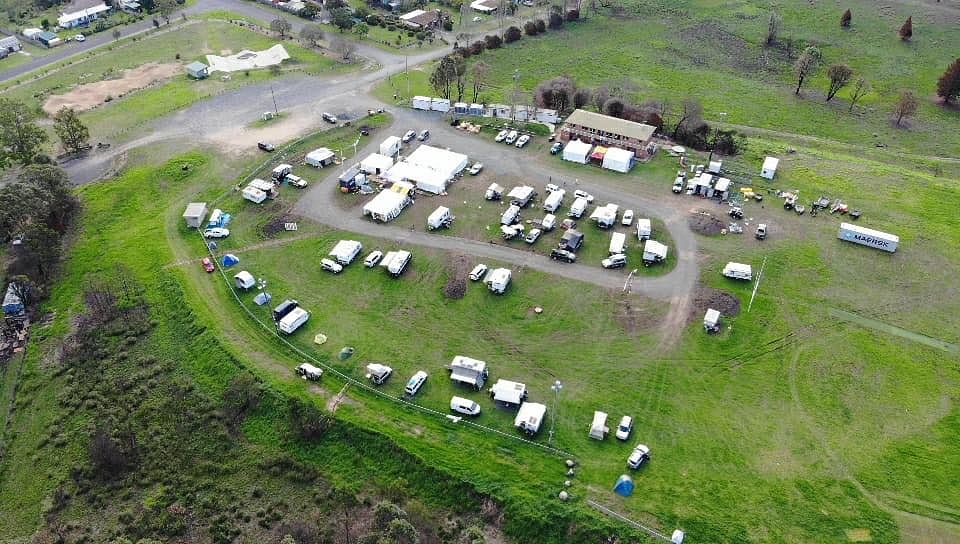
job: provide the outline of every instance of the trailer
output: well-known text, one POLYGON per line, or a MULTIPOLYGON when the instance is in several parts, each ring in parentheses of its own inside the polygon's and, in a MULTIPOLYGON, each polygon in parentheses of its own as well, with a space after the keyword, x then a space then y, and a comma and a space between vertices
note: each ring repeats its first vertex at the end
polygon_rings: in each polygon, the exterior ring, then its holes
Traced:
POLYGON ((490 394, 495 402, 518 406, 522 404, 526 399, 528 394, 526 385, 522 383, 503 379, 499 379, 490 389, 490 394))
POLYGON ((365 377, 370 380, 376 385, 382 385, 389 377, 392 373, 393 369, 389 366, 378 363, 371 363, 366 366, 366 373, 365 377))
POLYGON ((544 202, 543 207, 544 211, 550 213, 554 213, 562 204, 565 194, 565 190, 559 189, 549 193, 544 202))
POLYGON ((340 264, 345 266, 350 264, 362 250, 363 246, 359 241, 349 240, 340 240, 334 247, 328 255, 328 256, 333 258, 340 264))
POLYGON ((605 412, 595 411, 593 417, 588 437, 598 440, 604 440, 610 429, 606 425, 607 415, 605 412))
POLYGON ((546 411, 546 407, 544 404, 528 402, 524 402, 520 407, 514 421, 514 424, 516 428, 530 435, 536 434, 539 430, 545 417, 546 411))
POLYGON ((644 218, 638 218, 637 221, 637 236, 639 240, 645 240, 649 239, 652 235, 652 231, 651 220, 644 218))
POLYGON ((292 172, 292 165, 286 164, 281 164, 272 169, 272 179, 281 182, 286 176, 292 172))
POLYGON ((899 242, 899 237, 895 235, 847 223, 841 223, 838 232, 838 238, 842 240, 893 253, 897 249, 899 242))
POLYGON ((386 268, 388 273, 395 278, 400 276, 408 265, 412 258, 412 256, 410 252, 403 250, 391 251, 386 254, 380 264, 380 266, 386 268))
POLYGON ((492 183, 487 189, 484 196, 485 199, 491 201, 497 201, 501 200, 503 194, 504 188, 496 183, 492 183))
POLYGON ((303 380, 318 381, 322 376, 323 370, 315 366, 308 363, 303 363, 296 368, 296 373, 301 376, 303 380))
POLYGON ((278 322, 298 306, 298 301, 290 299, 286 299, 280 304, 275 307, 272 312, 274 322, 278 322))
POLYGON ((453 222, 455 218, 452 214, 450 209, 444 206, 439 206, 427 218, 427 230, 433 230, 450 226, 453 222))
POLYGON ((517 222, 519 218, 521 207, 515 204, 513 204, 502 214, 500 222, 501 225, 511 225, 517 222))
POLYGON ((589 202, 585 197, 579 197, 574 200, 568 212, 568 217, 579 219, 585 212, 588 206, 589 202))
POLYGON ((278 329, 286 334, 291 334, 294 332, 308 320, 310 316, 309 312, 298 306, 291 311, 278 322, 278 329))
POLYGON ((510 270, 505 268, 499 268, 491 271, 486 277, 484 281, 490 291, 496 294, 503 294, 506 290, 510 283, 512 274, 510 270))
POLYGON ((752 268, 750 265, 746 264, 732 262, 728 262, 721 273, 728 278, 752 281, 752 268))
POLYGON ((609 255, 621 254, 625 253, 626 245, 626 235, 619 232, 613 232, 611 235, 611 239, 608 250, 609 255))
POLYGON ((424 110, 430 110, 432 101, 430 97, 422 96, 414 96, 412 99, 412 105, 413 109, 424 110))
POLYGON ((519 186, 513 188, 507 195, 511 204, 524 208, 530 204, 537 194, 534 188, 529 186, 519 186))
POLYGON ((453 359, 449 369, 451 372, 451 380, 463 384, 468 385, 478 390, 482 389, 485 382, 489 375, 486 363, 483 361, 464 356, 457 355, 453 359))
POLYGON ((656 241, 647 239, 649 240, 645 240, 642 260, 645 266, 665 261, 667 257, 668 249, 666 245, 656 241))
POLYGON ((242 197, 247 200, 256 204, 260 204, 266 200, 268 195, 263 191, 255 187, 251 186, 246 186, 242 191, 242 197))
POLYGON ((720 329, 720 324, 721 314, 718 310, 712 309, 708 309, 704 317, 704 322, 703 322, 706 332, 711 333, 718 332, 720 329))

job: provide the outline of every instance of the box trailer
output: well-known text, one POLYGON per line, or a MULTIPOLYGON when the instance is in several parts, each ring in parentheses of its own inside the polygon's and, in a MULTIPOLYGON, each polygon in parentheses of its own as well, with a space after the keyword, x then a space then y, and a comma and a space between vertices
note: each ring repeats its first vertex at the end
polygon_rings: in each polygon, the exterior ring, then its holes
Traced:
POLYGON ((611 239, 608 250, 609 255, 621 254, 625 253, 626 245, 626 235, 619 232, 613 232, 611 235, 611 239))
POLYGON ((645 240, 642 260, 645 266, 665 261, 667 257, 668 249, 666 245, 653 240, 645 240))
POLYGON ((704 317, 704 327, 707 332, 710 333, 719 331, 721 314, 718 310, 712 309, 708 309, 704 317))
POLYGON ((340 240, 334 247, 328 255, 328 256, 334 258, 340 265, 349 265, 357 256, 362 250, 362 245, 360 242, 352 240, 340 240))
POLYGON ((549 193, 544 202, 543 207, 544 211, 550 213, 555 213, 562 204, 565 192, 562 188, 549 193))
POLYGON ((412 108, 420 110, 430 110, 432 101, 430 97, 422 96, 414 96, 412 99, 412 108))
POLYGON ((596 411, 595 410, 589 433, 589 437, 598 440, 604 440, 610 429, 606 426, 607 416, 606 412, 596 411))
POLYGON ((897 249, 899 242, 899 237, 895 235, 847 223, 841 223, 838 233, 838 238, 842 240, 893 253, 897 249))
POLYGON ((752 268, 750 265, 746 264, 732 262, 728 262, 721 273, 728 278, 739 279, 748 281, 752 281, 752 268))
POLYGON ((568 217, 579 219, 585 212, 589 204, 588 200, 584 197, 578 197, 573 202, 568 213, 568 217))
POLYGON ((278 326, 279 330, 287 334, 291 334, 294 332, 309 319, 310 315, 307 311, 300 307, 296 307, 291 311, 278 322, 278 326))
POLYGON ((441 228, 448 227, 453 223, 454 217, 452 214, 450 209, 444 206, 439 206, 427 218, 427 230, 433 230, 441 228))
POLYGON ((515 418, 514 424, 516 428, 530 435, 536 434, 539 430, 545 417, 546 411, 546 407, 544 404, 528 402, 524 402, 521 406, 515 418))
POLYGON ((509 285, 511 278, 511 270, 504 268, 499 268, 491 271, 485 278, 485 282, 491 292, 498 294, 503 294, 509 285))

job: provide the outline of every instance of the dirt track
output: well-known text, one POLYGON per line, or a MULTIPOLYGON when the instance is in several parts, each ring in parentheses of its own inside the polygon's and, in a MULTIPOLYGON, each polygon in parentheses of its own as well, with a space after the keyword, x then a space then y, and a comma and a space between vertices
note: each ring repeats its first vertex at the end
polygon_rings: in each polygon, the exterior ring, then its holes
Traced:
POLYGON ((124 70, 120 78, 100 81, 78 86, 64 94, 49 96, 42 108, 48 115, 52 115, 64 107, 68 107, 78 111, 91 109, 104 103, 108 97, 118 98, 131 91, 146 87, 156 82, 167 79, 181 72, 181 66, 177 63, 164 64, 148 63, 135 68, 124 70))

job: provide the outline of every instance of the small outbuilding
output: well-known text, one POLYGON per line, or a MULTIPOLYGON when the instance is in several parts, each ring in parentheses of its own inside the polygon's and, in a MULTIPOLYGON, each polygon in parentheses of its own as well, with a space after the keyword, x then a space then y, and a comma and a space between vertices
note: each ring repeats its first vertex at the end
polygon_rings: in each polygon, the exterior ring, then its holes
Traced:
POLYGON ((205 64, 198 61, 194 61, 185 67, 188 76, 194 79, 200 80, 209 77, 209 67, 205 64))
POLYGON ((562 156, 564 160, 584 164, 588 162, 590 153, 592 146, 585 142, 578 140, 570 140, 564 148, 562 156))
POLYGON ((245 271, 241 271, 234 276, 235 284, 238 289, 247 290, 252 288, 256 285, 256 281, 253 275, 249 272, 244 270, 245 271))
POLYGON ((635 158, 634 152, 618 148, 612 147, 608 148, 602 160, 602 168, 608 169, 623 173, 629 172, 632 168, 634 164, 635 158))
POLYGON ((321 147, 308 153, 305 158, 305 163, 315 167, 321 168, 334 163, 335 161, 335 155, 333 151, 325 147, 321 147))
POLYGON ((22 45, 20 41, 14 36, 8 36, 0 38, 0 52, 4 52, 11 53, 19 51, 22 49, 22 45))
POLYGON ((772 180, 774 179, 779 162, 778 158, 768 156, 764 160, 761 171, 760 175, 764 178, 772 180))
POLYGON ((394 162, 392 157, 376 153, 372 153, 360 162, 360 168, 365 174, 380 176, 393 166, 394 162))
POLYGON ((183 215, 188 227, 195 228, 202 228, 204 224, 204 220, 207 214, 207 203, 203 202, 193 202, 188 204, 183 215))

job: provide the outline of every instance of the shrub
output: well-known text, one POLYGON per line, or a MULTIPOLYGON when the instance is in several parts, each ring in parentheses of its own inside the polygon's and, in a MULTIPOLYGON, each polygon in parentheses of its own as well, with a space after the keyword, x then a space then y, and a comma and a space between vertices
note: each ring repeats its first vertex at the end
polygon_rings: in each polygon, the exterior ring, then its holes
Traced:
POLYGON ((396 31, 396 27, 395 25, 391 23, 392 24, 388 24, 386 28, 388 31, 392 32, 396 31))
POLYGON ((540 19, 538 19, 535 23, 536 28, 538 33, 544 33, 546 30, 546 24, 544 20, 540 19))
POLYGON ((529 21, 524 24, 523 30, 525 34, 529 36, 534 36, 539 32, 536 25, 533 21, 529 21))
POLYGON ((371 26, 379 26, 384 22, 378 15, 374 14, 369 14, 366 19, 367 24, 371 26))
POLYGON ((425 32, 421 31, 415 33, 415 38, 419 41, 424 41, 427 37, 425 32))
POLYGON ((505 32, 503 41, 506 43, 511 43, 520 40, 522 36, 521 30, 515 26, 511 26, 505 32))
POLYGON ((477 55, 481 54, 485 50, 486 46, 484 41, 479 40, 470 45, 470 51, 473 55, 477 55))
POLYGON ((407 33, 407 37, 414 37, 415 33, 413 30, 408 30, 407 33))
POLYGON ((446 31, 452 31, 453 29, 453 24, 451 20, 445 20, 443 23, 443 29, 446 31))
POLYGON ((487 49, 496 49, 502 46, 502 40, 499 36, 495 35, 488 35, 483 39, 487 49))
POLYGON ((552 29, 557 29, 563 26, 563 18, 560 14, 556 13, 552 13, 549 18, 549 22, 548 26, 552 29))
POLYGON ((566 20, 569 21, 577 21, 580 17, 579 9, 572 9, 567 12, 566 16, 566 20))

